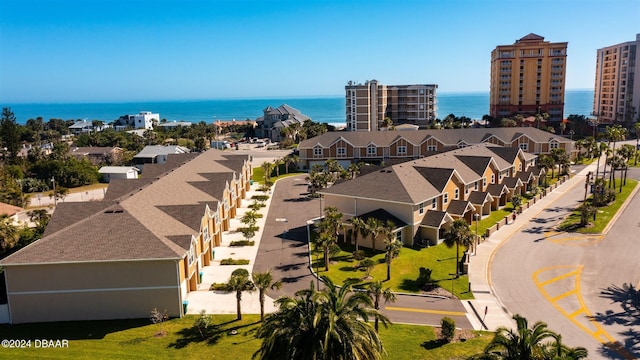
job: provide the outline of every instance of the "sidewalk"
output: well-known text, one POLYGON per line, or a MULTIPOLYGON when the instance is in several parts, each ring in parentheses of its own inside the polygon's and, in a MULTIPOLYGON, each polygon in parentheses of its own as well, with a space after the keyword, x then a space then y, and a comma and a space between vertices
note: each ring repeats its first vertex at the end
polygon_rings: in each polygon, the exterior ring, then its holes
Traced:
MULTIPOLYGON (((202 268, 203 275, 201 284, 198 285, 198 290, 189 292, 186 299, 189 303, 187 314, 199 314, 202 309, 208 314, 236 314, 236 294, 209 290, 212 283, 227 283, 233 271, 239 268, 244 268, 251 273, 253 268, 264 229, 269 208, 271 203, 272 193, 276 185, 273 186, 269 194, 269 199, 265 202, 266 206, 262 208, 257 212, 263 216, 257 219, 256 225, 259 229, 251 240, 255 241, 254 246, 230 247, 230 241, 245 240, 243 233, 234 231, 239 227, 245 226, 240 221, 245 212, 250 211, 249 205, 254 201, 250 198, 254 195, 265 195, 262 191, 256 190, 261 184, 254 184, 248 192, 246 198, 242 200, 241 207, 237 209, 236 217, 231 219, 229 230, 222 233, 221 246, 215 248, 215 256, 210 265, 202 268), (229 265, 221 266, 220 261, 225 258, 246 259, 250 261, 249 265, 229 265)), ((260 314, 260 307, 258 291, 252 292, 243 292, 241 304, 243 314, 260 314)), ((276 308, 271 298, 265 295, 265 313, 275 312, 276 308)))
POLYGON ((509 239, 543 210, 549 206, 570 189, 579 184, 584 184, 586 175, 590 172, 595 172, 596 164, 591 164, 538 201, 534 205, 517 216, 516 220, 501 228, 477 247, 476 255, 471 257, 469 265, 469 282, 475 299, 464 303, 466 307, 472 307, 478 315, 469 317, 475 329, 485 329, 477 316, 484 318, 483 322, 489 330, 494 331, 499 327, 515 328, 515 323, 512 319, 512 315, 495 295, 489 277, 489 267, 496 251, 505 241, 509 239))

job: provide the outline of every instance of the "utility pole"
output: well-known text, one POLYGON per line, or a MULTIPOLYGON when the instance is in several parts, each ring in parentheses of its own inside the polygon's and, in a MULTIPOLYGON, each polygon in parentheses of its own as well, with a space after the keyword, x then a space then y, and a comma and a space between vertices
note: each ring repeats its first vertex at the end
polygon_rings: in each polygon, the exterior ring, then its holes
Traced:
POLYGON ((57 194, 55 182, 55 178, 56 177, 52 176, 51 180, 53 188, 53 194, 54 202, 54 206, 57 206, 57 194))

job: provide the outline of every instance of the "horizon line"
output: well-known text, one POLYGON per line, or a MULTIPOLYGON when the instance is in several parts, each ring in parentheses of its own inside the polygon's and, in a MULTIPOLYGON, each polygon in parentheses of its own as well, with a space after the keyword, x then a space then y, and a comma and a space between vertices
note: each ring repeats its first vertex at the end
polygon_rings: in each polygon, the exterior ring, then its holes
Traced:
MULTIPOLYGON (((288 100, 299 99, 329 99, 344 98, 343 94, 336 94, 332 95, 295 95, 287 96, 283 95, 269 96, 243 97, 226 97, 214 98, 170 99, 165 98, 161 99, 116 100, 63 100, 41 101, 0 101, 0 103, 13 105, 42 104, 98 104, 121 103, 162 102, 188 102, 211 101, 235 101, 258 100, 275 100, 284 99, 288 100)), ((481 90, 469 90, 467 91, 446 91, 438 92, 438 95, 445 95, 484 94, 489 94, 489 91, 481 90)), ((565 92, 574 91, 594 91, 593 89, 585 88, 575 88, 573 89, 566 89, 565 92)))

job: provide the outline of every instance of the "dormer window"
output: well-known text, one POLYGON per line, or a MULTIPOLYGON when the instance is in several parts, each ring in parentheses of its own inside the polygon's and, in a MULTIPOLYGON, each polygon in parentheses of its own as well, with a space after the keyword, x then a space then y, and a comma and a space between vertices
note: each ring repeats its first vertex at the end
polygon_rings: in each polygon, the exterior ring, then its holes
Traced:
POLYGON ((323 148, 319 147, 314 147, 313 149, 313 153, 314 157, 322 157, 323 153, 323 148))
POLYGON ((377 150, 376 146, 372 145, 369 145, 367 148, 367 155, 372 156, 373 156, 377 154, 377 150))

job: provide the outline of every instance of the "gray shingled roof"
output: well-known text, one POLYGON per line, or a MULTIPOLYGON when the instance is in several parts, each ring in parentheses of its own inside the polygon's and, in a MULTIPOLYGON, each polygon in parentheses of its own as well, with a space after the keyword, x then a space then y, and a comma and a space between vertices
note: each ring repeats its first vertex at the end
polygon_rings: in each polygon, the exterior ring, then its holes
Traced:
POLYGON ((430 210, 426 212, 420 225, 433 228, 439 228, 451 218, 446 212, 442 211, 430 210))
POLYGON ((516 177, 505 177, 504 179, 503 177, 502 184, 506 186, 508 187, 506 188, 512 189, 519 185, 523 185, 522 180, 516 177))
POLYGON ((446 185, 453 174, 454 173, 454 169, 426 167, 421 167, 415 166, 414 169, 422 176, 434 186, 434 188, 441 192, 444 191, 446 185))
POLYGON ((384 209, 380 208, 357 216, 366 222, 370 218, 374 218, 379 220, 386 224, 388 220, 392 222, 395 226, 395 230, 407 226, 406 223, 384 209))
POLYGON ((377 146, 388 146, 400 136, 412 144, 417 145, 432 137, 441 142, 444 146, 455 147, 462 141, 468 144, 480 144, 492 135, 506 143, 510 143, 521 136, 525 135, 537 142, 549 142, 552 138, 562 143, 571 143, 572 141, 564 137, 531 127, 512 127, 508 128, 479 128, 457 129, 436 129, 408 131, 343 132, 328 132, 318 136, 301 142, 297 148, 302 149, 311 149, 317 144, 327 147, 341 137, 356 147, 366 147, 368 143, 373 143, 377 146))
POLYGON ((206 204, 215 205, 219 199, 210 192, 199 190, 192 185, 193 182, 209 182, 214 190, 218 187, 219 180, 233 176, 230 169, 217 161, 226 159, 221 151, 210 150, 201 154, 171 171, 152 181, 140 181, 141 187, 136 186, 128 193, 124 187, 116 191, 108 197, 116 201, 107 200, 81 203, 61 203, 55 211, 43 238, 0 261, 0 265, 41 263, 102 261, 148 259, 173 259, 182 258, 185 254, 184 243, 175 239, 184 239, 199 231, 199 223, 204 213, 206 204), (209 175, 217 173, 223 173, 219 176, 209 175), (204 177, 201 173, 211 178, 204 177))
POLYGON ((492 201, 492 196, 487 192, 476 191, 472 191, 468 197, 468 201, 475 205, 482 205, 489 201, 492 201))
POLYGON ((473 210, 474 209, 472 205, 469 201, 459 200, 451 200, 447 208, 447 212, 450 214, 461 216, 469 210, 473 210))
POLYGON ((488 184, 487 189, 488 193, 493 197, 500 197, 503 193, 508 193, 508 188, 503 184, 488 184))

